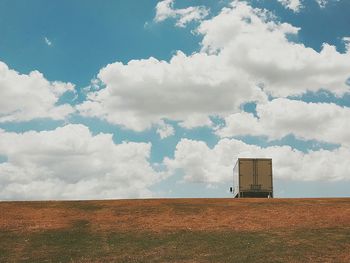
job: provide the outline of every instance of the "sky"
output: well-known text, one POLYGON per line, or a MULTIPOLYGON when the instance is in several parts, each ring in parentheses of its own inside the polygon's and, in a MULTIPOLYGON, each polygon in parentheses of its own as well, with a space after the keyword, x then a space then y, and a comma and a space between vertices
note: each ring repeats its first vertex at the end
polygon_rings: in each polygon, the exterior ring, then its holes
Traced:
POLYGON ((44 200, 195 197, 230 197, 229 189, 233 180, 232 170, 238 157, 273 158, 274 190, 276 197, 331 197, 350 196, 350 0, 226 0, 102 1, 90 0, 34 1, 0 0, 0 200, 44 200))

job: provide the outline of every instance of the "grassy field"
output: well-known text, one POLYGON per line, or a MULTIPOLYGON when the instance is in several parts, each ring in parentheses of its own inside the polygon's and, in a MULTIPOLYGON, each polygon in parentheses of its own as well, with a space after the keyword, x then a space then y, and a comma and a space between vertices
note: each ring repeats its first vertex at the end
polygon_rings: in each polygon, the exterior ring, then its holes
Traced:
POLYGON ((0 262, 350 262, 350 199, 159 199, 155 200, 82 201, 56 202, 0 202, 0 262))

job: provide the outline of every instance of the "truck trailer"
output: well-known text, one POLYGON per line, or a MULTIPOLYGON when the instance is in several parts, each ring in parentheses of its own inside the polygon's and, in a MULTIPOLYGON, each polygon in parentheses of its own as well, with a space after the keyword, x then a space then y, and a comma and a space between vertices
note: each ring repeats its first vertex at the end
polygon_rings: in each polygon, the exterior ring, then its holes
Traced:
POLYGON ((248 197, 261 198, 266 198, 273 197, 273 184, 272 163, 272 159, 268 158, 238 158, 234 167, 233 172, 233 184, 234 186, 229 189, 233 194, 234 198, 244 198, 248 197))

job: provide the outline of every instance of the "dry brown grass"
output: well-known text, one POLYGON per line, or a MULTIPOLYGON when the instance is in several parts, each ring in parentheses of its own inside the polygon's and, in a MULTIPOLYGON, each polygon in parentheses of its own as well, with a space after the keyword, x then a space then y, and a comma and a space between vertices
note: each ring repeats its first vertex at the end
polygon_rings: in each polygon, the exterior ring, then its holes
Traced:
POLYGON ((210 262, 228 259, 252 262, 350 262, 350 198, 341 199, 165 199, 97 201, 0 202, 0 241, 3 245, 0 251, 0 261, 34 261, 38 259, 55 262, 56 258, 61 261, 94 262, 107 260, 143 262, 151 261, 158 262, 210 262), (195 247, 189 249, 183 242, 195 247), (255 258, 250 253, 261 256, 255 258))
POLYGON ((90 201, 10 202, 0 202, 0 229, 15 231, 33 231, 47 229, 58 229, 69 227, 72 221, 85 220, 91 222, 93 228, 97 230, 144 230, 158 232, 172 230, 237 230, 251 231, 289 228, 287 229, 311 228, 350 227, 350 199, 151 199, 147 200, 90 201))

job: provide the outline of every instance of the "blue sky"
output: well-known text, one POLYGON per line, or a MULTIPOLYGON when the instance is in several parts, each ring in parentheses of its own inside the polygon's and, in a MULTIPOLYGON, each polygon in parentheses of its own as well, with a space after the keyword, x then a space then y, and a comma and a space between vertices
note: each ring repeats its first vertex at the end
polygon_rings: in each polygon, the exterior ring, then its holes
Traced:
POLYGON ((248 1, 66 1, 52 2, 36 0, 30 2, 2 0, 0 4, 0 60, 5 66, 0 67, 0 143, 1 199, 64 199, 168 197, 228 197, 234 160, 239 157, 271 157, 276 159, 274 169, 276 195, 280 197, 350 196, 349 166, 346 161, 350 150, 350 139, 346 131, 349 126, 350 86, 347 82, 350 77, 350 52, 346 45, 350 42, 350 2, 345 0, 330 0, 321 6, 317 0, 303 1, 254 0, 248 1), (298 5, 298 9, 290 9, 292 2, 298 5), (27 140, 38 143, 34 147, 27 140))

